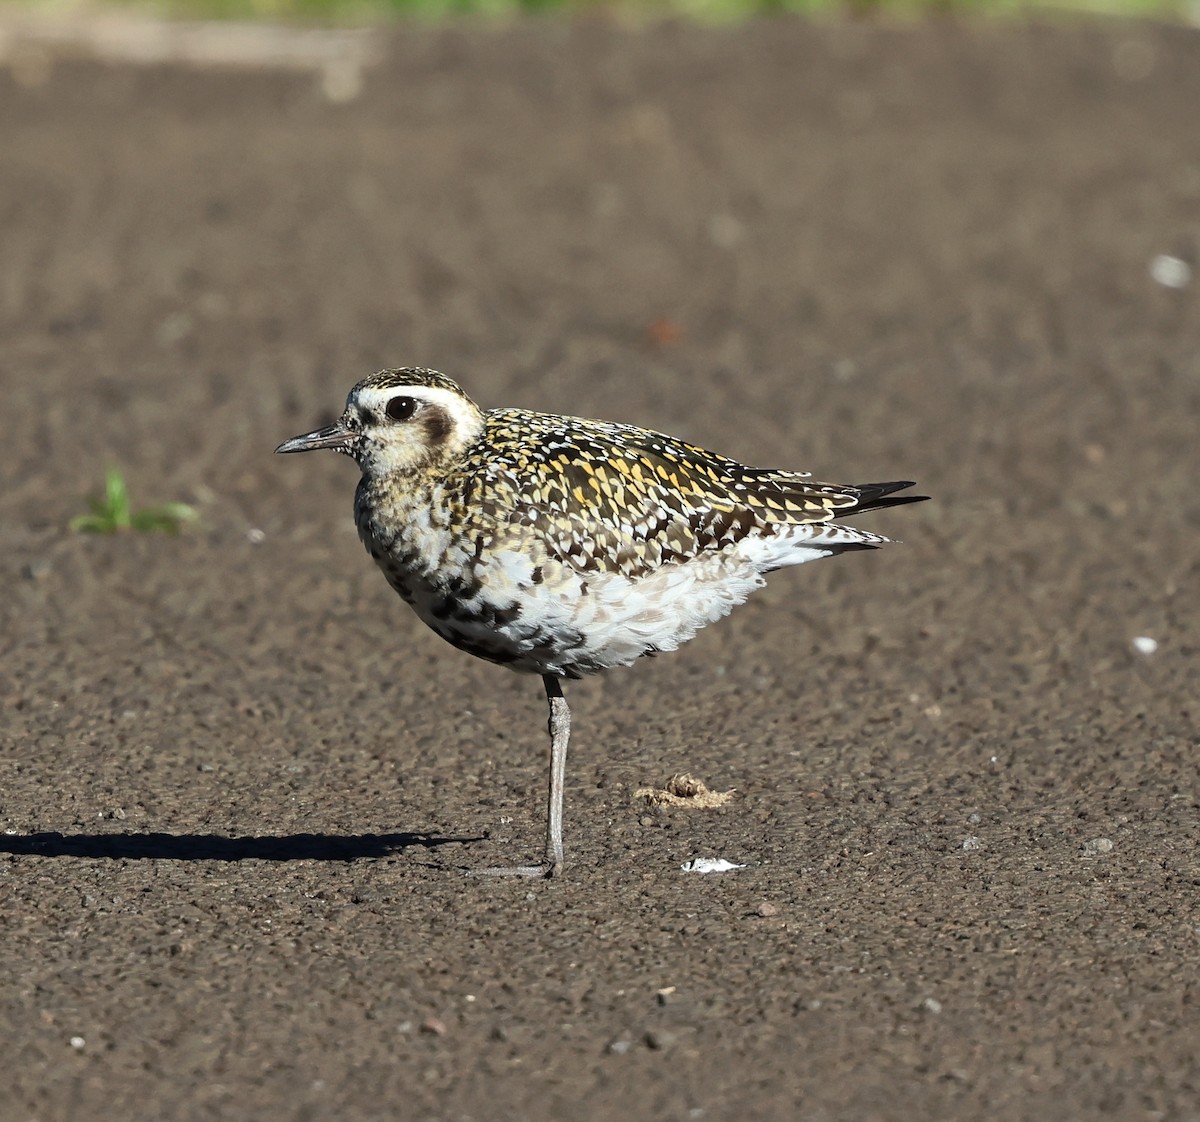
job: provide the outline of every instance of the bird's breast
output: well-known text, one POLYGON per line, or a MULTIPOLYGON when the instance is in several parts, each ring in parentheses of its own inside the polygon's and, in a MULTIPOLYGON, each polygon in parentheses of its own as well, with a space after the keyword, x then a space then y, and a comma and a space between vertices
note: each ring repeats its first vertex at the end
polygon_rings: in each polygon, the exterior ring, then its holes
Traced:
MULTIPOLYGON (((518 670, 575 677, 633 661, 646 654, 675 649, 704 626, 723 616, 764 583, 762 573, 778 565, 774 552, 784 543, 753 540, 660 562, 652 568, 592 564, 557 546, 543 526, 457 514, 453 498, 433 493, 417 502, 411 494, 394 494, 360 487, 355 514, 361 538, 393 588, 431 629, 462 650, 518 670)), ((826 551, 805 550, 815 557, 826 551)))

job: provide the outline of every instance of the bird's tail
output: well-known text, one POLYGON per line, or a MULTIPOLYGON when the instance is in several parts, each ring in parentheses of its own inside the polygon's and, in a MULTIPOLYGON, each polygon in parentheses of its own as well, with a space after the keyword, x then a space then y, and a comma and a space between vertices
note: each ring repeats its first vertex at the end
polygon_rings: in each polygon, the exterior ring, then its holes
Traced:
POLYGON ((846 490, 857 498, 856 504, 836 511, 834 517, 839 518, 855 515, 867 511, 919 502, 928 500, 929 496, 917 495, 893 497, 895 493, 915 485, 913 481, 892 481, 848 486, 846 490))

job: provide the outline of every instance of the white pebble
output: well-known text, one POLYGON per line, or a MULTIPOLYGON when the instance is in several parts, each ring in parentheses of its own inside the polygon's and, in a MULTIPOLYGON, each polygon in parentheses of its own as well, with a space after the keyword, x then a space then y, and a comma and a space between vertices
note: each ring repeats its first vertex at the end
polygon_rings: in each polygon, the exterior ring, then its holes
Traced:
POLYGON ((715 246, 722 249, 731 249, 735 247, 744 239, 745 229, 742 223, 735 217, 729 214, 720 213, 710 217, 708 229, 710 239, 715 246))
POLYGON ((1138 653, 1148 656, 1154 654, 1158 648, 1158 642, 1153 638, 1146 636, 1137 636, 1132 641, 1132 645, 1138 653))
POLYGON ((943 1008, 942 1003, 933 997, 928 997, 923 1002, 924 1008, 933 1014, 940 1014, 943 1008))
POLYGON ((258 528, 252 528, 247 531, 247 538, 251 544, 260 544, 265 541, 266 535, 262 529, 258 528))
POLYGON ((1114 848, 1114 842, 1110 839, 1105 837, 1101 837, 1089 841, 1084 845, 1085 851, 1090 853, 1105 854, 1112 852, 1114 848))
POLYGON ((343 104, 353 101, 362 93, 363 87, 362 69, 358 62, 353 60, 338 60, 329 62, 321 68, 320 88, 327 100, 336 104, 343 104))
POLYGON ((969 836, 963 842, 961 848, 966 851, 973 851, 982 849, 984 846, 982 839, 976 836, 969 836))
POLYGON ((1190 265, 1182 259, 1171 255, 1160 254, 1153 259, 1150 266, 1150 276, 1160 285, 1174 289, 1181 289, 1187 286, 1192 278, 1192 270, 1190 265))
POLYGON ((696 857, 680 866, 682 871, 704 874, 729 871, 746 868, 745 864, 736 864, 724 859, 705 857, 696 857))
POLYGON ((70 1038, 69 1043, 71 1047, 77 1050, 84 1049, 86 1042, 84 1037, 76 1035, 70 1038))

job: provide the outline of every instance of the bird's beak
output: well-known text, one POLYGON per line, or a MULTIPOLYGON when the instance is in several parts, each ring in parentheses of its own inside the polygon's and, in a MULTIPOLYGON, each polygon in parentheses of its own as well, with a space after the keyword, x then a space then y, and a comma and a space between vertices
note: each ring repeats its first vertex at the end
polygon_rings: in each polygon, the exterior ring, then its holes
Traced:
POLYGON ((284 442, 275 449, 275 453, 293 453, 321 449, 332 449, 343 452, 349 452, 356 437, 355 433, 339 421, 315 431, 294 437, 284 442))

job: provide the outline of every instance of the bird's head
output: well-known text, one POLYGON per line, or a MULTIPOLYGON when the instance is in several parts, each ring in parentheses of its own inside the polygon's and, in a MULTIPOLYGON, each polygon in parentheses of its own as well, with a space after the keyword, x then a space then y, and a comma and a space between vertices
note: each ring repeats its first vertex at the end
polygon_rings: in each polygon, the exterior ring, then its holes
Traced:
POLYGON ((335 423, 284 442, 275 451, 282 454, 327 448, 352 456, 366 475, 376 477, 422 470, 453 461, 483 431, 484 414, 456 383, 435 371, 417 368, 383 370, 359 382, 349 393, 343 414, 335 423))

